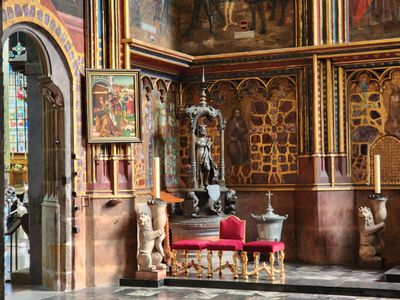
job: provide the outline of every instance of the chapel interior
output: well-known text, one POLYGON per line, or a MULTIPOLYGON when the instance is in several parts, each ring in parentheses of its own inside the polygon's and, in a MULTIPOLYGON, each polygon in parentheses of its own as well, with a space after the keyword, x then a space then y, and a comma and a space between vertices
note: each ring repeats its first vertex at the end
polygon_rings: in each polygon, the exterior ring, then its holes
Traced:
POLYGON ((206 287, 223 272, 222 280, 257 283, 259 278, 271 284, 304 275, 301 268, 342 268, 362 274, 377 274, 379 280, 370 284, 389 298, 400 292, 400 32, 400 0, 97 0, 3 0, 2 4, 1 29, 2 100, 0 107, 0 190, 5 196, 0 208, 1 226, 1 296, 8 295, 7 286, 39 286, 51 291, 76 291, 91 287, 142 286, 163 282, 184 286, 184 278, 197 279, 195 285, 206 287))

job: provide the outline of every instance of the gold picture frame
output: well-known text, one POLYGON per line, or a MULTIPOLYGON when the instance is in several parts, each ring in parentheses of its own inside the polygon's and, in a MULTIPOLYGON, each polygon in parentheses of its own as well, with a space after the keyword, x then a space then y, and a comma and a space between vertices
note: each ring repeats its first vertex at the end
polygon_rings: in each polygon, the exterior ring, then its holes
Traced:
POLYGON ((137 143, 141 141, 140 102, 140 70, 120 70, 98 69, 86 69, 87 119, 88 143, 137 143))

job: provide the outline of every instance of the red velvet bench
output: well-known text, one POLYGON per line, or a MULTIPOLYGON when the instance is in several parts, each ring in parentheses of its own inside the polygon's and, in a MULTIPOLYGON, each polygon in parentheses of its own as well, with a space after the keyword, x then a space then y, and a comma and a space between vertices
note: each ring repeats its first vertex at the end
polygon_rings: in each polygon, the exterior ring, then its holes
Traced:
POLYGON ((195 269, 198 277, 202 277, 202 268, 204 268, 201 263, 202 259, 201 252, 204 249, 206 249, 209 242, 208 240, 181 240, 173 243, 171 247, 172 251, 171 260, 171 268, 172 276, 177 276, 178 272, 183 269, 185 275, 187 276, 189 272, 188 269, 192 267, 195 269), (184 254, 184 261, 181 268, 178 268, 177 255, 177 250, 183 250, 184 254), (197 264, 193 260, 189 264, 188 259, 188 255, 190 250, 198 252, 196 253, 197 260, 197 264))
POLYGON ((254 275, 257 279, 259 275, 259 272, 265 270, 271 279, 274 280, 275 278, 275 272, 279 272, 281 277, 285 277, 284 266, 284 255, 285 244, 282 242, 278 242, 262 240, 259 240, 246 243, 243 248, 242 255, 242 274, 243 278, 247 279, 249 275, 254 275), (254 261, 254 269, 251 273, 247 271, 247 264, 248 262, 247 253, 253 253, 254 261), (264 262, 260 268, 259 265, 259 261, 260 253, 269 253, 269 266, 264 262), (276 271, 274 266, 275 262, 275 253, 279 253, 280 263, 280 271, 276 271))

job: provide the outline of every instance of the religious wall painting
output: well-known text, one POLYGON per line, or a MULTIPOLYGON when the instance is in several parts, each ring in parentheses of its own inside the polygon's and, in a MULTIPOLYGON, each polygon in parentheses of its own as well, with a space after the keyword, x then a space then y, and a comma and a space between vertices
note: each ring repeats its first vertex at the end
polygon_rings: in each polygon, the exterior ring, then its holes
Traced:
POLYGON ((141 138, 139 104, 140 106, 140 89, 139 85, 140 74, 138 70, 86 70, 86 80, 88 119, 88 142, 94 143, 140 142, 141 138))
MULTIPOLYGON (((59 12, 65 14, 82 19, 83 19, 84 7, 83 0, 72 0, 68 1, 62 0, 51 0, 52 3, 57 10, 59 12)), ((40 0, 43 2, 47 2, 50 0, 40 0)))
POLYGON ((142 41, 153 43, 156 45, 172 49, 176 49, 176 17, 175 8, 172 0, 129 0, 130 16, 130 30, 131 36, 142 41))
POLYGON ((180 166, 179 153, 179 122, 177 113, 178 109, 179 90, 174 83, 169 90, 167 96, 167 124, 166 147, 166 158, 167 156, 166 165, 166 182, 167 186, 177 186, 180 184, 179 171, 180 166))
MULTIPOLYGON (((210 85, 211 103, 220 103, 223 116, 226 121, 225 134, 225 168, 226 181, 228 185, 254 184, 259 185, 274 183, 284 184, 289 183, 295 183, 297 172, 297 99, 295 77, 277 77, 273 79, 263 79, 257 78, 238 80, 221 80, 210 85)), ((217 145, 219 141, 219 136, 213 132, 219 132, 212 122, 208 128, 208 134, 212 135, 213 145, 217 145)), ((186 161, 188 162, 188 149, 186 146, 183 153, 186 161)))
POLYGON ((390 73, 388 78, 383 85, 383 99, 385 111, 385 121, 384 127, 386 134, 397 136, 395 137, 400 138, 400 70, 395 70, 390 73))
POLYGON ((396 0, 348 0, 349 7, 350 41, 361 41, 379 39, 395 38, 400 36, 398 29, 400 25, 400 1, 396 0))
POLYGON ((224 1, 212 0, 177 0, 178 22, 179 51, 195 55, 246 51, 292 47, 295 45, 295 0, 228 0, 224 1))

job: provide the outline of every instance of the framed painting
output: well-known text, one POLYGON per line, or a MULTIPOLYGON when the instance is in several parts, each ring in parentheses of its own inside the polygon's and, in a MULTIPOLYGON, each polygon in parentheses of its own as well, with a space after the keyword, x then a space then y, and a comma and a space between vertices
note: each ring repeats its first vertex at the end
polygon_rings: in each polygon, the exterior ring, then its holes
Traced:
POLYGON ((130 143, 141 142, 140 121, 140 70, 128 70, 86 69, 86 76, 87 106, 88 111, 87 115, 88 143, 130 143))

